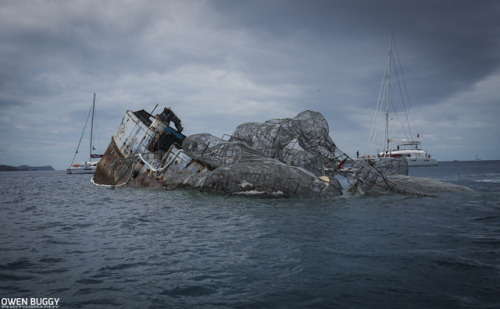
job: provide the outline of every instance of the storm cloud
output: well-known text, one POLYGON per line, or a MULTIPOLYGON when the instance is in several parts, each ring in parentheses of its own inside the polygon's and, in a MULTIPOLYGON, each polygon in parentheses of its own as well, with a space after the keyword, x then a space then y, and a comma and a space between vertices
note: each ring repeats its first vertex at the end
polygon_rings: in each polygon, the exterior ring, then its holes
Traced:
POLYGON ((126 109, 153 109, 155 105, 171 107, 182 120, 186 134, 209 132, 216 135, 230 134, 239 123, 289 117, 307 109, 321 112, 330 123, 331 135, 339 147, 349 154, 365 150, 389 42, 389 31, 394 32, 412 104, 411 122, 423 139, 423 146, 439 160, 472 160, 477 153, 484 159, 499 159, 500 146, 498 142, 500 106, 500 1, 231 1, 227 0, 199 1, 43 1, 0 1, 0 164, 17 165, 51 165, 60 170, 70 164, 92 100, 93 93, 97 93, 97 123, 103 152, 126 109))

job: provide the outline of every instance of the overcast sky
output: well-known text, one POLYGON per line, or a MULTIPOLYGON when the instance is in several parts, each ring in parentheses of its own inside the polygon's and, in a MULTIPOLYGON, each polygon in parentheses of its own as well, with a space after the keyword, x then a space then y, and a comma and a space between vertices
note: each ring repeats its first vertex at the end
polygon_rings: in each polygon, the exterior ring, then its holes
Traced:
MULTIPOLYGON (((71 162, 95 92, 97 96, 96 118, 99 141, 96 145, 104 152, 126 110, 153 109, 155 105, 171 107, 181 119, 186 135, 207 132, 220 137, 231 133, 239 123, 291 117, 307 109, 321 112, 329 123, 331 136, 339 148, 350 155, 366 151, 389 43, 389 31, 394 33, 411 102, 410 120, 414 131, 419 133, 424 148, 439 161, 484 159, 500 159, 500 1, 423 0, 417 1, 291 0, 247 1, 222 0, 204 1, 128 1, 120 0, 0 1, 0 165, 51 165, 57 169, 65 169, 71 162)), ((83 162, 88 152, 88 140, 79 148, 83 162)))

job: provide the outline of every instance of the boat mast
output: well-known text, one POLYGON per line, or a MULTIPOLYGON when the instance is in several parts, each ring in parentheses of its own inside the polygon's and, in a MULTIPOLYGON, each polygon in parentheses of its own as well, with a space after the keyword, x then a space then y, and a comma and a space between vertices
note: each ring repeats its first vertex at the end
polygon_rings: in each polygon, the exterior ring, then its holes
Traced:
POLYGON ((391 81, 390 83, 391 75, 391 70, 393 58, 392 43, 393 45, 393 35, 391 31, 390 33, 390 46, 388 54, 387 69, 387 76, 386 83, 387 81, 386 90, 386 105, 385 116, 386 120, 385 127, 385 140, 384 151, 389 151, 389 105, 391 101, 391 81))
POLYGON ((94 113, 95 107, 95 103, 96 93, 94 93, 92 109, 91 127, 90 140, 90 145, 89 158, 89 162, 92 161, 92 150, 93 144, 92 146, 93 131, 94 113))

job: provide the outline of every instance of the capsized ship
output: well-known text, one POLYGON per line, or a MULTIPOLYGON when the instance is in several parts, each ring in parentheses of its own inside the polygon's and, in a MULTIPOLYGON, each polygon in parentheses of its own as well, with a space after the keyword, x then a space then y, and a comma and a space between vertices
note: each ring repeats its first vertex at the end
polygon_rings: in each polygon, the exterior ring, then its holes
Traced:
POLYGON ((182 127, 178 121, 179 126, 177 130, 171 127, 168 115, 164 112, 154 117, 145 110, 133 111, 127 110, 116 132, 112 137, 109 145, 99 163, 93 180, 96 184, 116 186, 162 187, 167 185, 170 178, 176 175, 190 175, 209 170, 208 166, 194 160, 183 152, 181 146, 186 137, 182 133, 182 127))
POLYGON ((172 110, 165 108, 161 114, 153 115, 144 110, 126 112, 105 153, 99 162, 93 180, 96 185, 143 187, 157 187, 171 189, 183 188, 214 192, 236 194, 265 194, 289 196, 338 196, 343 194, 343 188, 335 176, 341 175, 347 178, 349 185, 347 192, 358 194, 373 190, 384 193, 418 196, 430 196, 438 188, 447 191, 462 190, 458 186, 447 184, 439 185, 403 175, 393 176, 394 171, 407 171, 407 162, 398 158, 384 162, 383 166, 354 160, 341 151, 330 138, 328 124, 321 113, 307 110, 292 118, 274 119, 263 122, 250 122, 239 125, 227 140, 206 133, 183 136, 181 121, 172 110), (174 121, 175 129, 169 125, 174 121))
POLYGON ((99 162, 93 182, 102 185, 120 186, 161 187, 173 189, 184 188, 230 193, 254 193, 281 194, 286 196, 303 195, 342 195, 342 188, 337 179, 331 178, 320 172, 323 166, 322 160, 315 160, 313 155, 296 148, 285 151, 282 146, 291 146, 292 139, 298 143, 293 127, 313 116, 321 115, 309 111, 299 114, 301 119, 288 119, 284 121, 289 130, 285 132, 280 132, 283 123, 272 121, 259 126, 254 123, 245 124, 235 131, 230 140, 223 140, 206 133, 187 137, 183 135, 180 121, 170 109, 165 109, 162 113, 154 116, 144 110, 126 112, 103 157, 99 162), (298 160, 302 157, 311 168, 320 173, 315 173, 301 166, 286 164, 278 159, 298 160), (172 119, 177 119, 175 129, 169 125, 172 119), (254 139, 253 149, 247 142, 254 139), (297 155, 292 157, 291 152, 297 155))

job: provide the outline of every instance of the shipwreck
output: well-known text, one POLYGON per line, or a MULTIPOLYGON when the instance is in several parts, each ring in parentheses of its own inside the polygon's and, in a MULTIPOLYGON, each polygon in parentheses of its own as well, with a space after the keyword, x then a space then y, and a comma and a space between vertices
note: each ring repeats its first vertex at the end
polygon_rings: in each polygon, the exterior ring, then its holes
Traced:
POLYGON ((183 128, 180 120, 171 109, 165 108, 162 113, 154 115, 144 110, 134 111, 127 110, 103 157, 99 161, 93 180, 96 185, 142 187, 154 187, 170 189, 185 189, 234 194, 247 194, 254 193, 289 196, 338 196, 344 194, 363 194, 370 191, 376 191, 385 194, 401 194, 413 196, 431 196, 437 191, 469 190, 467 188, 428 179, 409 177, 407 161, 396 158, 379 165, 369 161, 354 160, 340 150, 329 136, 329 126, 322 113, 306 110, 292 118, 274 119, 263 122, 250 122, 239 125, 231 135, 224 139, 205 133, 186 136, 182 134, 183 128), (343 188, 336 176, 346 177, 349 188, 343 188), (171 125, 173 121, 175 130, 171 125))

